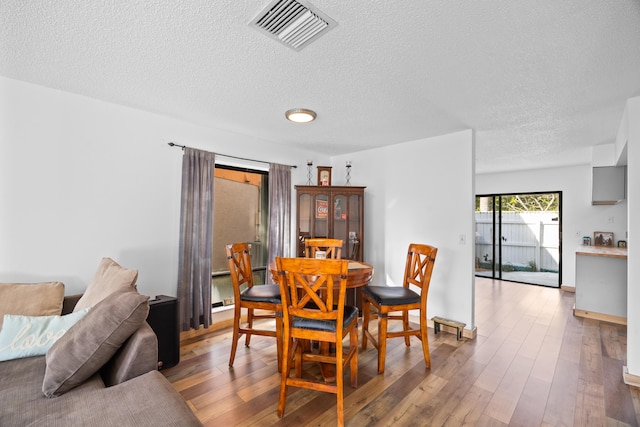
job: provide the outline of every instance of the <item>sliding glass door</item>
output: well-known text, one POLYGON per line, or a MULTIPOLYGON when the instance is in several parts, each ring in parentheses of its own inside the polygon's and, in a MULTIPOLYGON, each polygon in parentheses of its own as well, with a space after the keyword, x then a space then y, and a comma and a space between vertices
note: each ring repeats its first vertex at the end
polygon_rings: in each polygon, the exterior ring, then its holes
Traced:
POLYGON ((561 257, 562 207, 562 192, 548 192, 546 193, 494 194, 477 196, 475 217, 476 223, 476 275, 510 281, 555 287, 560 287, 562 262, 561 257))

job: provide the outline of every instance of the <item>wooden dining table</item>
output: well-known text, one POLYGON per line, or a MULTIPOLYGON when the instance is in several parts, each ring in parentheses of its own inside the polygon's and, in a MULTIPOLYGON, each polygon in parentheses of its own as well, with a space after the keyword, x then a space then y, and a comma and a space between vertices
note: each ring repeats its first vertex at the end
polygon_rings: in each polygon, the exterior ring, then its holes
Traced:
MULTIPOLYGON (((365 286, 370 282, 373 276, 374 270, 373 265, 360 261, 355 261, 349 260, 347 280, 347 304, 357 306, 357 296, 358 288, 365 286)), ((320 363, 321 372, 325 382, 335 382, 335 371, 333 366, 327 365, 320 363)), ((279 283, 277 267, 275 262, 269 264, 269 269, 275 283, 279 283)), ((323 351, 329 350, 326 346, 323 351)))
MULTIPOLYGON (((360 261, 349 260, 347 282, 346 305, 357 306, 360 313, 362 309, 361 304, 361 300, 358 296, 358 288, 365 286, 371 281, 374 271, 374 267, 370 264, 360 261)), ((269 267, 274 283, 279 283, 277 268, 275 262, 271 262, 269 267)))
MULTIPOLYGON (((370 282, 374 272, 374 269, 372 265, 361 261, 355 261, 349 260, 347 280, 347 289, 355 289, 366 285, 370 282)), ((269 264, 269 267, 274 282, 279 283, 277 269, 275 261, 269 264)))

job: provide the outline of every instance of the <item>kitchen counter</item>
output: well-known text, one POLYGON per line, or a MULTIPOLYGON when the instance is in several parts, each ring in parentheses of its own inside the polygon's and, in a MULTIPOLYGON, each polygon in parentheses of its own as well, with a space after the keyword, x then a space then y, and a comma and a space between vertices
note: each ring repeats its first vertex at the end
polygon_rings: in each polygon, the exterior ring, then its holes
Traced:
POLYGON ((581 246, 576 251, 576 282, 575 286, 576 296, 574 315, 582 317, 591 318, 625 325, 627 321, 627 249, 615 247, 587 246, 581 246))
POLYGON ((581 246, 576 252, 577 255, 594 256, 605 257, 622 258, 627 259, 627 248, 610 247, 596 246, 581 246))

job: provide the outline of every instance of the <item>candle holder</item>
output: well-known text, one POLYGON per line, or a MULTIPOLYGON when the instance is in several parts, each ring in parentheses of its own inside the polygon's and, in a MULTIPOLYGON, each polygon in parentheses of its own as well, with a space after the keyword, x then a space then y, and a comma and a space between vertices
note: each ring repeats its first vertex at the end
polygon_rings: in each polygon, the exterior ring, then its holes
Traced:
POLYGON ((346 161, 346 186, 350 186, 350 180, 351 166, 351 161, 346 161))
POLYGON ((312 180, 312 171, 313 161, 311 160, 307 160, 307 185, 312 185, 311 178, 312 180))

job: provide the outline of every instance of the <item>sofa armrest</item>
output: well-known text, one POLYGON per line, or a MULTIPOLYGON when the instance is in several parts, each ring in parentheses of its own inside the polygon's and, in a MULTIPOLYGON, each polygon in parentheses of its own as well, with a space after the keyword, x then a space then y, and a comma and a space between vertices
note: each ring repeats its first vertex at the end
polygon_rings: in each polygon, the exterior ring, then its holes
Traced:
POLYGON ((76 294, 74 295, 64 296, 63 302, 62 315, 64 315, 72 313, 75 306, 79 300, 82 296, 82 294, 76 294))
POLYGON ((150 371, 157 370, 158 358, 158 345, 156 335, 151 327, 145 321, 142 326, 127 340, 106 365, 102 368, 101 372, 104 383, 107 387, 121 383, 146 373, 150 371))

